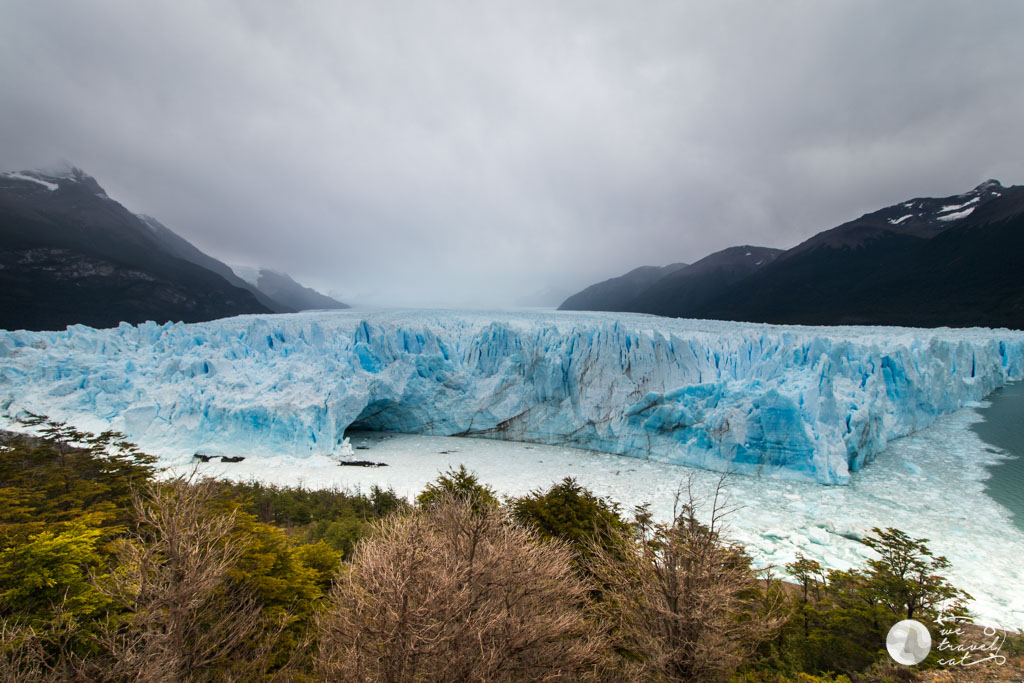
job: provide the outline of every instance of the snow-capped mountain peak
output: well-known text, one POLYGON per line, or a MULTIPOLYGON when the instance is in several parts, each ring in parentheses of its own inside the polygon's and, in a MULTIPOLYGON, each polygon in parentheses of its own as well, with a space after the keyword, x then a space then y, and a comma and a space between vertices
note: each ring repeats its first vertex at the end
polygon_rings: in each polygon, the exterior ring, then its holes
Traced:
POLYGON ((106 193, 94 178, 78 167, 65 163, 53 166, 28 170, 11 171, 0 173, 0 179, 19 181, 41 187, 52 192, 57 190, 61 187, 76 184, 80 184, 100 198, 109 199, 106 193))
POLYGON ((798 247, 798 251, 820 244, 855 247, 883 233, 897 233, 925 238, 931 238, 949 228, 962 219, 966 218, 1012 189, 1007 189, 997 179, 988 179, 967 192, 943 198, 920 197, 870 213, 832 230, 820 233, 798 247))

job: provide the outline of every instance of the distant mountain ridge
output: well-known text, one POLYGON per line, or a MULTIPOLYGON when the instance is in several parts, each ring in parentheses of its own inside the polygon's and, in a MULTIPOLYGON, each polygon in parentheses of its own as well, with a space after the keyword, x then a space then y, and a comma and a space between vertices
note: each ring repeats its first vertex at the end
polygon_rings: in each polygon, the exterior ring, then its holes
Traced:
POLYGON ((663 267, 651 266, 641 266, 623 275, 590 286, 565 300, 558 309, 563 310, 625 311, 633 309, 628 308, 636 297, 662 278, 686 267, 686 263, 675 263, 663 267))
POLYGON ((196 322, 247 313, 285 312, 298 309, 276 301, 239 279, 225 264, 207 255, 150 216, 137 216, 109 197, 97 181, 79 168, 72 167, 50 171, 24 171, 0 173, 0 329, 62 329, 71 323, 110 328, 121 322, 137 323, 147 320, 196 322))
MULTIPOLYGON (((653 313, 670 316, 758 322, 821 325, 841 324, 926 326, 976 326, 1024 328, 1024 269, 1019 266, 1019 255, 1024 247, 1024 186, 1003 187, 997 180, 988 180, 966 193, 944 198, 917 198, 881 209, 817 234, 789 251, 734 246, 664 276, 613 310, 653 313), (755 262, 744 264, 742 255, 754 248, 755 262)), ((573 310, 610 310, 580 304, 572 296, 559 308, 573 310)))
POLYGON ((250 269, 254 272, 245 275, 252 275, 251 279, 244 278, 237 270, 233 270, 232 275, 243 281, 257 292, 275 303, 288 307, 293 311, 333 309, 348 309, 348 305, 298 283, 287 274, 265 268, 250 269))
POLYGON ((684 268, 675 271, 663 277, 648 287, 630 302, 631 310, 662 315, 671 315, 678 309, 676 302, 680 300, 686 301, 687 310, 695 310, 713 300, 720 291, 741 281, 772 262, 784 252, 778 249, 745 245, 728 248, 710 255, 684 268))

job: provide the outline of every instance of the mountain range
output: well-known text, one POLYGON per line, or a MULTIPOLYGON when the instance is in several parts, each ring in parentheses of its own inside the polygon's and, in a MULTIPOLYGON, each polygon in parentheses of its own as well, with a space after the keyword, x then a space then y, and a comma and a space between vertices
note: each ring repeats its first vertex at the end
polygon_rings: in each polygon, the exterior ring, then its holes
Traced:
POLYGON ((71 323, 110 328, 122 322, 137 323, 147 320, 197 322, 246 313, 289 312, 311 308, 342 308, 346 305, 307 289, 282 274, 272 273, 252 284, 237 275, 229 266, 208 255, 150 216, 136 215, 108 196, 96 179, 74 167, 53 171, 27 171, 0 173, 0 329, 62 329, 71 323))
POLYGON ((747 246, 731 247, 686 266, 645 267, 590 287, 562 302, 561 310, 607 310, 649 313, 666 316, 787 324, 832 325, 974 326, 1024 328, 1024 270, 1019 263, 1024 243, 1024 186, 1003 187, 997 180, 989 180, 962 194, 943 198, 917 198, 881 209, 817 234, 789 250, 747 246), (636 274, 659 275, 646 284, 636 274))

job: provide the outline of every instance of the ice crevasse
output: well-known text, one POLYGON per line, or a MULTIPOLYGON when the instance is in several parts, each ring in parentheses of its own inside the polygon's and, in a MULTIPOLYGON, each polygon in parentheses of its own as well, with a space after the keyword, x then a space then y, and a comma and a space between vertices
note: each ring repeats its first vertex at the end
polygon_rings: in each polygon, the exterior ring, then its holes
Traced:
POLYGON ((151 452, 171 456, 200 451, 250 455, 336 453, 349 429, 498 438, 576 447, 709 469, 844 484, 893 438, 906 435, 1024 375, 1024 333, 1005 330, 778 326, 593 313, 386 311, 345 311, 274 316, 245 316, 198 324, 146 324, 99 330, 75 325, 62 332, 0 331, 0 413, 9 422, 26 409, 90 428, 106 426, 122 431, 151 452))

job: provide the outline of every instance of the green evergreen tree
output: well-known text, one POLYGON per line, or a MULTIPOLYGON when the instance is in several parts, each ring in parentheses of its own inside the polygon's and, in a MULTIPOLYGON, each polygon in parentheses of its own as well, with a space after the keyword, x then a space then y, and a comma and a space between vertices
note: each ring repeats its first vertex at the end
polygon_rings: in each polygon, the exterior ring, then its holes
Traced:
MULTIPOLYGON (((95 434, 78 430, 64 423, 31 413, 22 423, 34 428, 40 436, 19 435, 7 440, 0 452, 0 480, 5 483, 6 497, 14 494, 8 489, 18 489, 16 513, 30 510, 32 519, 36 523, 72 520, 85 512, 103 516, 106 524, 124 524, 131 520, 131 492, 151 480, 155 473, 155 458, 141 452, 120 433, 111 431, 95 434)), ((0 524, 14 522, 0 509, 0 524)))
POLYGON ((475 512, 488 508, 501 505, 495 492, 490 486, 480 483, 476 475, 466 469, 464 465, 459 465, 458 469, 450 469, 439 475, 435 481, 428 484, 417 497, 417 503, 422 507, 428 507, 440 501, 447 501, 454 499, 469 502, 475 512))
POLYGON ((567 477, 546 491, 538 489, 523 497, 512 499, 509 503, 514 520, 537 530, 543 538, 556 538, 568 542, 578 557, 577 564, 584 568, 598 546, 608 550, 622 546, 622 537, 629 532, 630 526, 620 515, 618 505, 596 495, 578 483, 574 478, 567 477))
POLYGON ((86 619, 97 615, 109 604, 109 600, 94 588, 89 573, 99 573, 105 565, 105 559, 98 546, 104 535, 103 530, 82 521, 61 524, 28 537, 25 541, 0 550, 0 616, 19 618, 37 626, 46 623, 59 611, 79 619, 86 619))
MULTIPOLYGON (((937 636, 936 620, 941 612, 958 616, 966 614, 965 602, 970 596, 952 585, 944 575, 951 565, 945 557, 935 557, 927 546, 927 539, 913 538, 901 530, 875 528, 861 542, 875 551, 879 557, 868 560, 864 569, 830 570, 824 577, 819 563, 800 556, 786 567, 802 587, 797 611, 799 626, 787 630, 786 647, 796 668, 809 672, 837 671, 852 674, 889 660, 884 648, 886 634, 897 621, 911 618, 921 621, 937 636)), ((922 665, 929 666, 937 660, 934 652, 922 665)))
POLYGON ((900 619, 915 619, 932 622, 943 608, 950 614, 965 614, 965 601, 971 599, 968 594, 954 587, 943 575, 952 566, 944 556, 934 556, 927 546, 928 538, 915 539, 895 528, 880 529, 876 527, 862 542, 880 555, 879 559, 868 559, 867 587, 892 614, 900 619))

